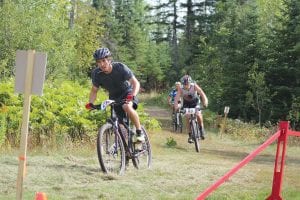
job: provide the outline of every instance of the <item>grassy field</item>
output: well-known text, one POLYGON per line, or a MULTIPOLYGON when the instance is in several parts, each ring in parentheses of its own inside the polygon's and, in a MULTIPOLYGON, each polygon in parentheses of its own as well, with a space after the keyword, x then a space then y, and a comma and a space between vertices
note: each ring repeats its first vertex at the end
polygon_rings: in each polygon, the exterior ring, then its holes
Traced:
MULTIPOLYGON (((201 143, 202 148, 200 153, 196 153, 193 145, 187 143, 187 134, 173 133, 169 131, 169 124, 165 122, 162 131, 150 132, 153 154, 153 164, 150 170, 137 170, 130 164, 124 176, 112 175, 104 175, 99 168, 95 146, 68 146, 56 151, 45 148, 28 152, 27 173, 24 183, 24 199, 33 200, 36 192, 45 192, 49 200, 82 199, 92 200, 99 199, 157 200, 164 199, 180 199, 185 200, 194 199, 209 186, 217 180, 251 152, 261 144, 256 143, 235 141, 226 136, 220 138, 218 134, 209 131, 206 140, 201 143), (177 145, 171 148, 166 145, 168 138, 172 138, 176 141, 177 145)), ((265 199, 271 194, 276 146, 272 144, 258 156, 210 195, 207 199, 212 200, 252 200, 265 199)), ((287 151, 286 165, 284 173, 282 192, 283 199, 294 200, 300 199, 300 147, 289 147, 287 151)), ((17 151, 12 150, 0 153, 0 200, 16 199, 16 181, 18 168, 17 151)))

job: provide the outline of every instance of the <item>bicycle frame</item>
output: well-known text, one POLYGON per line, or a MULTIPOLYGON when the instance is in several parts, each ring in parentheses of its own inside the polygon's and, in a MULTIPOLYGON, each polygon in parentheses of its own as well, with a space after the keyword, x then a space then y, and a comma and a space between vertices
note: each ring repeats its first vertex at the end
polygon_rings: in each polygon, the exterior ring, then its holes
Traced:
POLYGON ((110 117, 108 117, 107 122, 100 127, 97 138, 97 148, 98 158, 102 171, 106 173, 109 171, 116 171, 119 169, 114 167, 120 167, 119 173, 122 174, 126 168, 125 167, 129 162, 130 158, 135 168, 140 169, 144 167, 149 168, 152 160, 151 147, 149 140, 148 135, 144 127, 141 127, 143 132, 145 135, 145 142, 141 143, 136 143, 131 140, 134 134, 133 130, 130 125, 130 121, 127 115, 123 116, 125 117, 120 119, 116 112, 115 107, 124 103, 123 101, 119 102, 115 102, 114 100, 106 100, 100 105, 95 105, 93 109, 104 110, 109 106, 111 107, 110 117), (120 165, 116 163, 121 162, 120 165), (105 147, 103 150, 103 145, 105 147))
MULTIPOLYGON (((123 118, 121 123, 120 121, 119 123, 119 119, 116 113, 115 108, 116 105, 120 105, 124 102, 117 102, 110 100, 105 100, 101 105, 101 109, 103 110, 108 106, 112 107, 111 108, 111 117, 106 121, 113 125, 113 127, 115 135, 115 140, 117 144, 117 132, 120 135, 125 149, 126 155, 127 156, 132 159, 135 157, 139 156, 141 154, 145 152, 143 151, 141 151, 135 152, 135 145, 132 141, 132 138, 134 134, 131 128, 130 127, 130 120, 125 112, 125 118, 123 118), (126 142, 126 133, 123 133, 120 124, 122 124, 125 128, 127 132, 128 137, 126 142)), ((118 149, 116 145, 116 150, 118 149)))
POLYGON ((198 124, 196 112, 202 110, 201 108, 197 106, 196 108, 184 108, 182 112, 185 115, 190 115, 189 120, 189 125, 191 130, 193 141, 194 139, 195 147, 196 151, 199 152, 200 150, 200 140, 199 142, 200 135, 199 124, 198 124))
POLYGON ((134 156, 133 151, 134 148, 131 148, 133 144, 132 143, 132 139, 133 133, 130 127, 130 121, 126 113, 125 120, 127 121, 122 120, 122 122, 120 122, 115 110, 115 106, 119 104, 117 103, 112 103, 110 104, 111 108, 111 115, 109 119, 106 121, 112 124, 115 135, 115 141, 116 147, 115 145, 116 150, 118 149, 117 136, 117 132, 120 135, 123 142, 126 154, 127 157, 128 155, 130 159, 131 158, 134 156), (125 129, 126 129, 127 133, 124 133, 122 131, 120 124, 124 125, 125 129), (126 134, 127 134, 127 142, 126 139, 126 134))

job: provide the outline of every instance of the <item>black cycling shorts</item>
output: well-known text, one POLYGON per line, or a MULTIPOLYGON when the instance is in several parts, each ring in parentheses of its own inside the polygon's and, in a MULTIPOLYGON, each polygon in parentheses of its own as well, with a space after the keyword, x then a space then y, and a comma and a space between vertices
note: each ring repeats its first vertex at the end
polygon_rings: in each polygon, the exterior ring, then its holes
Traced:
POLYGON ((189 101, 183 100, 183 108, 195 108, 198 104, 199 100, 197 99, 193 99, 195 100, 189 101))
MULTIPOLYGON (((117 115, 119 119, 122 119, 126 117, 126 114, 122 107, 123 103, 122 105, 115 106, 115 110, 117 115)), ((132 100, 133 106, 133 108, 136 110, 138 107, 138 98, 136 97, 132 100)), ((123 96, 122 99, 126 98, 127 94, 123 96)))

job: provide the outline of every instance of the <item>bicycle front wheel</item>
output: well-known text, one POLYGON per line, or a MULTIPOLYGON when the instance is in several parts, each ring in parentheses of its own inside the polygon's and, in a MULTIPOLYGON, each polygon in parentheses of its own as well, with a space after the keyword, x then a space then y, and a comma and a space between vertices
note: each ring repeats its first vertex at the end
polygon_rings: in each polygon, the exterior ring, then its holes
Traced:
POLYGON ((199 130, 198 123, 194 120, 192 120, 191 127, 192 132, 192 136, 194 141, 196 152, 200 152, 200 147, 199 134, 199 130))
POLYGON ((97 138, 97 151, 99 163, 101 168, 104 173, 108 173, 123 174, 125 170, 125 151, 123 143, 120 135, 119 132, 113 130, 113 125, 109 123, 105 123, 99 130, 97 138))
POLYGON ((134 166, 138 169, 146 169, 151 167, 152 161, 152 153, 151 146, 150 142, 149 137, 143 126, 142 129, 142 130, 145 136, 145 142, 139 145, 142 145, 142 148, 136 148, 136 145, 134 144, 135 149, 134 152, 134 157, 133 162, 134 160, 134 166))
POLYGON ((178 125, 180 133, 184 132, 183 131, 183 123, 182 114, 179 113, 178 116, 179 114, 178 119, 179 117, 179 121, 178 124, 180 125, 178 125))

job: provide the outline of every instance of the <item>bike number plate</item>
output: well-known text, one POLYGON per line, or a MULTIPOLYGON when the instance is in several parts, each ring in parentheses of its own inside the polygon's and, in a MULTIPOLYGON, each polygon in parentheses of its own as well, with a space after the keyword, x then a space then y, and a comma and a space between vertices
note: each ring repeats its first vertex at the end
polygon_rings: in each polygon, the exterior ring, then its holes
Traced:
POLYGON ((185 114, 195 114, 196 113, 196 109, 194 108, 185 108, 185 114))
POLYGON ((106 100, 102 102, 101 106, 101 110, 105 110, 107 106, 109 106, 112 102, 113 104, 114 100, 106 100))

